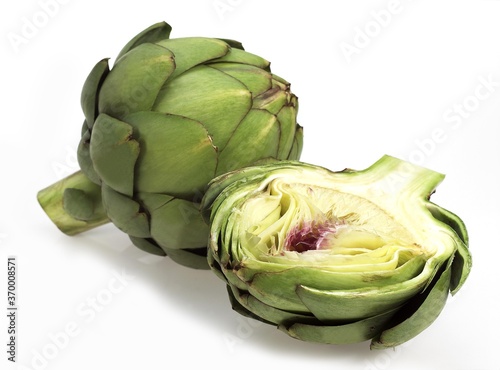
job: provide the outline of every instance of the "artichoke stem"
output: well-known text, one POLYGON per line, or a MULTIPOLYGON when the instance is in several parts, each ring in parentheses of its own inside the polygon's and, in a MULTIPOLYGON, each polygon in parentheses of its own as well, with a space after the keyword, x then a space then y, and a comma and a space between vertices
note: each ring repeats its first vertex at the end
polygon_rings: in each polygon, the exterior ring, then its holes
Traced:
POLYGON ((104 209, 101 196, 101 187, 88 179, 81 170, 58 181, 44 189, 40 190, 37 195, 37 199, 45 212, 58 228, 64 233, 68 235, 75 235, 110 222, 104 209))

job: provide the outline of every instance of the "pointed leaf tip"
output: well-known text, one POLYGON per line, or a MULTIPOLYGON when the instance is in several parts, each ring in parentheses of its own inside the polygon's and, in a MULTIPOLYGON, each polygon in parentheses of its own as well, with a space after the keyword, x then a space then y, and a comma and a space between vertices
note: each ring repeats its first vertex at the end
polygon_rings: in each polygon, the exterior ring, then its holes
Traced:
POLYGON ((134 48, 144 43, 154 43, 169 38, 172 27, 166 22, 162 21, 152 25, 144 30, 138 34, 127 43, 122 49, 118 55, 116 59, 117 60, 121 58, 125 54, 134 48))

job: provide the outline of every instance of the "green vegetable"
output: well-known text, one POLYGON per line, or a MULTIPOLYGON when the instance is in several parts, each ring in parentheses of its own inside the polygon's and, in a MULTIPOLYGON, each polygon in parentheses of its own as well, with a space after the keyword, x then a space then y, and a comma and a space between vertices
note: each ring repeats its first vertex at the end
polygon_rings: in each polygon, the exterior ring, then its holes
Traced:
POLYGON ((241 44, 232 40, 198 37, 169 39, 171 28, 167 23, 158 23, 138 34, 121 51, 110 71, 107 58, 98 62, 90 73, 83 87, 81 103, 85 118, 78 155, 81 171, 40 191, 37 198, 47 214, 63 232, 73 235, 111 221, 129 236, 137 247, 158 255, 168 255, 178 263, 195 268, 208 268, 206 257, 208 229, 199 212, 199 205, 209 181, 220 174, 266 160, 299 159, 302 146, 302 129, 296 122, 298 105, 296 96, 291 93, 289 83, 270 72, 269 62, 244 50, 241 44))
POLYGON ((431 324, 443 309, 449 292, 456 293, 464 283, 471 268, 467 231, 459 217, 431 202, 429 198, 445 175, 385 155, 365 171, 347 170, 336 172, 295 161, 284 161, 234 171, 213 179, 202 203, 204 215, 211 224, 208 259, 211 267, 227 284, 232 306, 238 312, 278 327, 292 337, 306 341, 336 344, 359 342, 371 339, 371 348, 394 347, 414 337, 431 324))

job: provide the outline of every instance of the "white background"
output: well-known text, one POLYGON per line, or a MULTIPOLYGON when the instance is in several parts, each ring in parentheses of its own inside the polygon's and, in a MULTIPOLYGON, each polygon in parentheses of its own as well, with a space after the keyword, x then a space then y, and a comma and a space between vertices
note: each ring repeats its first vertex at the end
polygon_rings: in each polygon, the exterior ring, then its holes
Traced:
POLYGON ((246 369, 436 369, 470 370, 499 369, 499 254, 500 66, 500 1, 377 1, 161 0, 124 1, 28 0, 2 2, 0 13, 1 83, 0 182, 0 369, 7 368, 6 256, 15 255, 18 260, 18 369, 157 369, 211 367, 246 369), (60 233, 44 214, 36 202, 37 191, 78 169, 74 156, 83 119, 79 104, 81 86, 95 62, 105 57, 114 57, 128 40, 144 28, 163 19, 173 26, 172 37, 209 36, 241 40, 247 50, 271 60, 273 72, 289 80, 300 101, 299 119, 306 133, 302 160, 338 170, 345 168, 364 169, 385 153, 418 163, 448 175, 433 196, 433 201, 459 214, 468 226, 474 265, 469 279, 461 291, 451 299, 435 323, 415 339, 396 350, 370 351, 367 343, 341 346, 310 344, 292 339, 272 327, 244 319, 231 310, 223 283, 209 271, 190 270, 166 260, 153 260, 132 246, 127 237, 110 225, 71 238, 60 233), (118 284, 115 276, 120 274, 124 283, 118 284), (98 306, 91 308, 91 300, 96 298, 98 306), (453 110, 463 108, 462 117, 453 110))

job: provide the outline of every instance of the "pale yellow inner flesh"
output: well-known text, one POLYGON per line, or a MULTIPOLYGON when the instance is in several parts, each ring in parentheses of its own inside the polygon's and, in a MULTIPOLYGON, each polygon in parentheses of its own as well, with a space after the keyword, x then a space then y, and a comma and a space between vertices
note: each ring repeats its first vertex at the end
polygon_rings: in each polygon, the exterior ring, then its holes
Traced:
POLYGON ((241 218, 239 231, 242 248, 255 258, 262 261, 320 266, 326 266, 339 270, 364 271, 368 269, 383 270, 395 269, 414 257, 425 255, 425 250, 414 240, 414 236, 389 213, 370 201, 362 197, 326 188, 301 184, 290 184, 272 180, 264 191, 246 201, 241 211, 241 218), (312 245, 311 249, 298 251, 294 246, 312 245))

